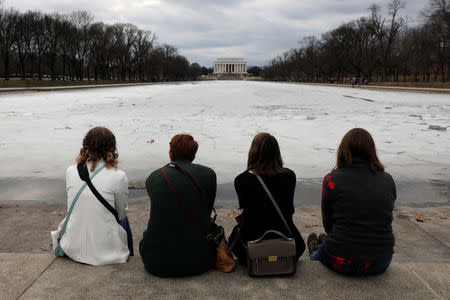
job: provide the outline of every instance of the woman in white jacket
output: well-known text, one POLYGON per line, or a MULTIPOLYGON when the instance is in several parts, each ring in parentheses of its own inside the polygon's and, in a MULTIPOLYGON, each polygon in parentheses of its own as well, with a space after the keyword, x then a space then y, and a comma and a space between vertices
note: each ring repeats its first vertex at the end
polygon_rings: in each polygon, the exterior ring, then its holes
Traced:
MULTIPOLYGON (((68 257, 79 262, 97 266, 102 265, 126 262, 130 254, 127 239, 127 233, 124 229, 116 220, 115 216, 97 199, 88 186, 82 187, 85 183, 78 174, 77 165, 72 165, 67 169, 66 178, 66 184, 68 199, 68 213, 76 196, 82 190, 73 207, 62 236, 60 237, 66 218, 59 225, 57 231, 51 232, 54 251, 58 246, 58 238, 60 247, 68 257)), ((117 168, 118 163, 115 137, 111 131, 102 127, 95 127, 86 134, 80 153, 76 160, 78 164, 86 164, 94 186, 103 197, 117 212, 119 220, 124 220, 127 213, 128 179, 125 173, 117 168), (97 174, 92 177, 93 172, 97 174)))

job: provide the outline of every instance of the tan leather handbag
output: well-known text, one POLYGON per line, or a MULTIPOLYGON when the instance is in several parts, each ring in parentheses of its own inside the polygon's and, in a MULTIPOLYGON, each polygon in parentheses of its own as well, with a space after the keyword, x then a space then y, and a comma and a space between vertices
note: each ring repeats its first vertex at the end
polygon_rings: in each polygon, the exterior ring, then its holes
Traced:
MULTIPOLYGON (((287 237, 281 232, 274 230, 268 230, 257 240, 247 242, 247 254, 248 272, 250 276, 260 276, 283 275, 295 274, 297 262, 296 253, 296 244, 294 239, 287 237)), ((255 174, 272 202, 281 219, 282 219, 291 236, 292 236, 292 232, 275 200, 262 179, 259 175, 255 174)))

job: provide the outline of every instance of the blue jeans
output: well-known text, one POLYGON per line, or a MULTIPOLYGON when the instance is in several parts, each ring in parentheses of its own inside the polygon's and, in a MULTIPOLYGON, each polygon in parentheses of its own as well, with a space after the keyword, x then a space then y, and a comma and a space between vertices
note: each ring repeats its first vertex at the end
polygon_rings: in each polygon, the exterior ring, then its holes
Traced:
POLYGON ((393 256, 380 260, 363 262, 359 261, 354 261, 343 258, 336 257, 329 253, 325 248, 325 241, 323 241, 317 250, 310 254, 310 260, 318 260, 322 262, 326 267, 332 270, 346 275, 356 276, 378 275, 385 272, 389 266, 393 256))
POLYGON ((128 217, 125 217, 125 218, 119 221, 119 223, 127 233, 127 239, 128 247, 130 252, 130 256, 134 256, 133 239, 131 230, 129 222, 128 217))

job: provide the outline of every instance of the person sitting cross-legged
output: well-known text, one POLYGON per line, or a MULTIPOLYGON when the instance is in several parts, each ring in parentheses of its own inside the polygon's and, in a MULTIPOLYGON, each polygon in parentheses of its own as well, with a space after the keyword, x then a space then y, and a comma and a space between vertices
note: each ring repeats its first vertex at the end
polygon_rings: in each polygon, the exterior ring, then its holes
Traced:
POLYGON ((322 213, 323 225, 327 235, 322 234, 318 237, 314 232, 308 236, 307 243, 311 260, 319 260, 327 267, 337 272, 353 276, 376 275, 384 273, 389 266, 394 252, 393 248, 395 241, 392 226, 394 203, 396 196, 396 190, 394 181, 390 174, 384 171, 384 167, 377 157, 374 141, 368 131, 360 128, 354 128, 344 136, 338 149, 336 166, 331 173, 325 176, 322 188, 322 213))
POLYGON ((275 137, 268 133, 260 133, 255 136, 249 149, 247 169, 236 177, 234 183, 240 206, 243 211, 237 219, 239 223, 234 228, 229 239, 231 249, 237 258, 240 264, 247 264, 247 258, 246 245, 248 241, 258 240, 267 230, 276 230, 295 240, 296 250, 296 259, 298 260, 305 250, 305 243, 298 229, 292 220, 295 211, 294 202, 294 194, 296 183, 296 176, 293 171, 283 166, 283 162, 278 143, 275 137), (270 198, 256 175, 259 175, 272 195, 282 214, 284 221, 280 216, 270 198))
POLYGON ((126 263, 129 257, 133 252, 133 245, 131 231, 127 216, 128 179, 124 171, 118 169, 118 156, 115 136, 109 129, 102 127, 96 127, 89 130, 83 140, 82 147, 76 160, 77 164, 69 166, 66 173, 67 205, 67 215, 59 225, 56 231, 51 232, 53 247, 57 256, 67 256, 75 261, 96 266, 120 263, 126 263), (87 183, 82 175, 84 170, 86 177, 90 178, 90 182, 94 190, 87 183))
POLYGON ((215 266, 216 254, 216 249, 205 237, 201 229, 211 233, 210 217, 214 204, 216 192, 216 173, 210 168, 197 164, 192 163, 195 157, 198 148, 198 144, 191 135, 180 134, 175 136, 171 139, 169 154, 171 162, 165 166, 151 173, 146 182, 147 191, 151 200, 150 218, 139 247, 142 260, 146 270, 151 274, 162 277, 185 276, 203 273, 215 266), (198 223, 194 222, 190 215, 194 215, 198 223), (180 197, 183 204, 179 202, 180 197))

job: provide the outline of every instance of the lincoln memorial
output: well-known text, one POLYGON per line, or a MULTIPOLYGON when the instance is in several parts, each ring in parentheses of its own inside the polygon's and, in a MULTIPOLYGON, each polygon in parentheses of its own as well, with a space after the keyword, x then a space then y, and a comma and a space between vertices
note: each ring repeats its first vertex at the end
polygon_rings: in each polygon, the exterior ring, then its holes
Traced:
POLYGON ((218 58, 214 63, 214 74, 234 73, 235 74, 243 74, 247 72, 246 67, 246 61, 242 58, 218 58))

